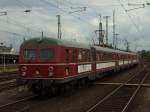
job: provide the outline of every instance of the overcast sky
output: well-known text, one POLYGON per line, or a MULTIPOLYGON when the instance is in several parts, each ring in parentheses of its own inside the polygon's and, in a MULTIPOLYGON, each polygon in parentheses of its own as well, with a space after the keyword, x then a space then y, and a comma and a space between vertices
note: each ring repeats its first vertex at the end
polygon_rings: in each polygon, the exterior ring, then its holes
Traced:
MULTIPOLYGON (((45 36, 57 38, 57 20, 56 15, 61 15, 62 33, 62 38, 80 42, 85 43, 92 43, 93 38, 96 42, 97 35, 93 32, 98 29, 99 17, 100 13, 103 16, 112 16, 109 20, 109 43, 112 43, 112 28, 113 22, 112 24, 113 18, 112 20, 113 11, 115 8, 116 16, 116 31, 119 35, 119 48, 124 49, 124 44, 121 40, 127 39, 130 43, 131 48, 133 51, 138 50, 145 49, 150 50, 150 36, 149 38, 150 33, 149 28, 150 30, 150 6, 145 5, 145 8, 139 8, 143 6, 142 5, 132 6, 128 6, 128 3, 135 4, 145 4, 150 1, 150 0, 0 0, 0 12, 7 11, 7 15, 0 14, 0 42, 3 42, 6 46, 11 44, 18 50, 20 45, 24 38, 29 39, 37 36, 41 36, 41 32, 43 31, 45 36), (85 11, 78 11, 81 10, 79 7, 87 7, 85 11), (31 10, 31 13, 25 13, 24 10, 31 10), (135 8, 139 9, 134 10, 130 10, 135 8), (129 10, 131 11, 124 12, 125 10, 129 10), (75 13, 69 13, 73 11, 75 13)), ((103 25, 104 30, 105 28, 105 21, 106 20, 102 19, 103 25)))

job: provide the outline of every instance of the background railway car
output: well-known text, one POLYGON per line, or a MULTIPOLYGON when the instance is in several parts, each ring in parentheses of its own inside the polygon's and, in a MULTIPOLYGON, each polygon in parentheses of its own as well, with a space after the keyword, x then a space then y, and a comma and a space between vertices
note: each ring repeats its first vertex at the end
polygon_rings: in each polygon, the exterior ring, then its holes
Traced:
POLYGON ((26 80, 25 81, 35 93, 39 93, 46 90, 51 92, 56 89, 65 87, 69 85, 73 85, 78 83, 79 82, 87 80, 92 80, 98 77, 101 77, 101 73, 111 71, 116 71, 121 69, 119 68, 125 68, 138 63, 138 58, 137 54, 112 49, 89 45, 85 44, 81 44, 76 42, 71 42, 63 40, 51 38, 32 38, 34 39, 27 40, 23 42, 20 48, 20 52, 19 63, 20 64, 19 69, 20 75, 22 80, 26 80))

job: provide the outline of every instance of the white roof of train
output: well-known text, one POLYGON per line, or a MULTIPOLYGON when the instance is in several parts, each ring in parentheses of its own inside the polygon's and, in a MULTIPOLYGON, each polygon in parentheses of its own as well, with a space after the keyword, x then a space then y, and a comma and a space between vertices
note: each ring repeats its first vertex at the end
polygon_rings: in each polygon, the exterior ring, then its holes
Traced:
POLYGON ((96 50, 107 52, 120 53, 125 54, 136 55, 136 53, 131 52, 133 53, 129 52, 127 52, 119 50, 107 48, 98 46, 94 46, 95 49, 96 47, 96 50))

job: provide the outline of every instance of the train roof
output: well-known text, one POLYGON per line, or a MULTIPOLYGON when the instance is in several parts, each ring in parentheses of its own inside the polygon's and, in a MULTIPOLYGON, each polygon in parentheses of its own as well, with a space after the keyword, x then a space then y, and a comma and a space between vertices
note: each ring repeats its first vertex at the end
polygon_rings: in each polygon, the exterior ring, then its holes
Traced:
POLYGON ((50 44, 53 45, 57 45, 61 46, 70 47, 78 48, 89 49, 92 47, 96 48, 96 50, 106 52, 120 53, 125 54, 136 55, 136 53, 127 52, 119 50, 117 50, 109 48, 102 47, 98 46, 94 46, 82 43, 70 41, 65 40, 61 39, 60 41, 60 39, 52 38, 45 37, 43 38, 34 38, 27 40, 26 40, 22 43, 21 47, 25 47, 40 46, 44 46, 42 45, 47 46, 50 44))
POLYGON ((95 48, 99 51, 110 52, 117 53, 124 54, 137 55, 136 53, 123 51, 109 48, 97 46, 94 46, 94 48, 95 48))
POLYGON ((69 47, 81 48, 90 49, 90 46, 87 44, 83 44, 76 42, 64 40, 60 39, 62 40, 54 38, 47 38, 43 37, 45 38, 34 38, 27 40, 26 40, 22 43, 21 47, 28 47, 32 46, 30 47, 34 46, 38 46, 36 45, 40 46, 38 45, 43 46, 44 45, 45 46, 50 44, 51 45, 58 45, 62 46, 69 47))

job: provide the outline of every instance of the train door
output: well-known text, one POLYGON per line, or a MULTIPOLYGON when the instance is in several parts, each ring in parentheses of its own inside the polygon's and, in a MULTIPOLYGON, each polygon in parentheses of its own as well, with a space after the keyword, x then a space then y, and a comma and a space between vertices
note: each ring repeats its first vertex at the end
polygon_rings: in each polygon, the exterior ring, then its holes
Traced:
POLYGON ((67 63, 66 68, 66 73, 70 75, 74 75, 75 74, 75 70, 76 56, 76 49, 74 48, 67 48, 66 51, 66 65, 67 63))
POLYGON ((76 53, 77 55, 76 50, 75 48, 69 48, 71 49, 67 48, 66 51, 66 61, 67 65, 69 63, 76 63, 76 53))

